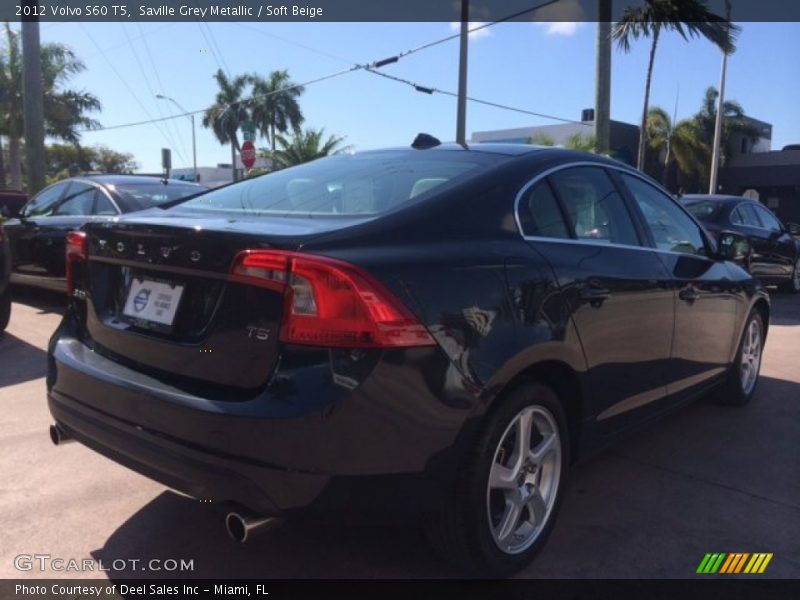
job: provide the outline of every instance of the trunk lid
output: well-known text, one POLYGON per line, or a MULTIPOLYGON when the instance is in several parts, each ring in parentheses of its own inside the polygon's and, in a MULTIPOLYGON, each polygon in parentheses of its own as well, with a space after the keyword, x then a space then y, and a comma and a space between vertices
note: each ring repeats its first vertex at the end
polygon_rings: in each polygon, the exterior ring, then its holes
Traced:
POLYGON ((284 307, 283 293, 228 280, 229 270, 237 254, 247 249, 273 249, 295 250, 314 237, 363 220, 343 219, 250 218, 246 220, 192 215, 169 215, 129 217, 114 223, 98 223, 87 226, 89 260, 87 265, 85 331, 94 350, 116 361, 206 397, 235 398, 237 389, 245 392, 264 385, 275 368, 279 355, 278 335, 284 307))

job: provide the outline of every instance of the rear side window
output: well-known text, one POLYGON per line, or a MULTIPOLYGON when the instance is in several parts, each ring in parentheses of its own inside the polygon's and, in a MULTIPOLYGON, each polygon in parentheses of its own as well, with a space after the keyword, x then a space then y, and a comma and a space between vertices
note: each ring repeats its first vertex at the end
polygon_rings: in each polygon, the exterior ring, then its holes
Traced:
POLYGON ((750 206, 750 208, 756 211, 764 227, 772 231, 778 232, 782 231, 783 227, 776 217, 768 210, 760 206, 750 206))
POLYGON ((731 224, 743 225, 760 228, 763 226, 758 216, 752 206, 747 204, 741 204, 731 212, 731 224))
POLYGON ((577 238, 601 242, 635 246, 640 244, 632 219, 623 199, 619 194, 611 179, 604 169, 597 167, 577 167, 556 172, 548 178, 568 213, 577 238))
POLYGON ((634 176, 623 174, 621 176, 640 208, 651 231, 658 249, 673 252, 700 255, 707 255, 704 238, 698 225, 681 208, 672 198, 660 191, 655 187, 634 176))
POLYGON ((524 235, 531 236, 557 238, 569 238, 570 234, 557 200, 552 191, 548 181, 543 181, 536 185, 522 197, 518 208, 521 227, 524 235))
POLYGON ((408 151, 398 150, 349 155, 337 155, 281 170, 211 191, 179 205, 183 209, 193 209, 251 214, 266 214, 280 216, 375 215, 387 212, 422 197, 446 184, 464 180, 504 161, 509 157, 479 152, 408 151))
POLYGON ((720 208, 720 204, 712 201, 699 201, 684 205, 689 212, 699 220, 709 221, 713 221, 719 212, 720 208))
POLYGON ((28 217, 35 217, 48 216, 52 213, 53 209, 69 183, 60 183, 47 188, 41 192, 26 205, 22 212, 23 216, 28 217))

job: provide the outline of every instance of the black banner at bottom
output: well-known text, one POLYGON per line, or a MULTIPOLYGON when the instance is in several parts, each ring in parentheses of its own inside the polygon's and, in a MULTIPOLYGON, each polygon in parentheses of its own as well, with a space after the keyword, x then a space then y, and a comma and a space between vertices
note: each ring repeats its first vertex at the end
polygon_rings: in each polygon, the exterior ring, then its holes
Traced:
POLYGON ((306 600, 346 599, 395 600, 452 599, 523 600, 583 600, 627 598, 646 600, 736 600, 740 599, 779 600, 800 598, 800 580, 739 579, 667 580, 508 580, 504 581, 462 580, 240 580, 26 580, 13 580, 0 580, 0 600, 21 599, 71 600, 82 599, 114 600, 118 599, 165 600, 214 600, 222 598, 233 600, 306 600))

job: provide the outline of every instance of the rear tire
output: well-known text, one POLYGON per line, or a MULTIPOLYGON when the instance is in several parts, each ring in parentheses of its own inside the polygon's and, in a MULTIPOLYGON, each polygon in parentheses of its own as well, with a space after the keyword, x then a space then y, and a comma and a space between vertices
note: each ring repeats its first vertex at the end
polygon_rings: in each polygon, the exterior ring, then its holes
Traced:
POLYGON ((800 293, 800 258, 798 258, 794 265, 793 272, 790 280, 783 284, 780 288, 784 292, 796 294, 800 293))
POLYGON ((11 298, 10 287, 7 286, 5 291, 0 296, 0 332, 4 331, 9 323, 11 310, 11 298))
POLYGON ((525 568, 544 545, 555 521, 559 507, 569 458, 569 441, 564 410, 555 393, 547 386, 532 382, 517 387, 508 394, 490 417, 472 452, 467 456, 454 488, 448 496, 448 506, 430 519, 427 529, 428 539, 444 560, 454 565, 466 575, 485 577, 507 577, 525 568))
POLYGON ((748 317, 734 362, 731 367, 724 383, 715 394, 715 400, 720 404, 735 406, 744 406, 750 401, 755 393, 760 373, 760 369, 765 337, 765 331, 762 317, 758 309, 753 308, 748 317))

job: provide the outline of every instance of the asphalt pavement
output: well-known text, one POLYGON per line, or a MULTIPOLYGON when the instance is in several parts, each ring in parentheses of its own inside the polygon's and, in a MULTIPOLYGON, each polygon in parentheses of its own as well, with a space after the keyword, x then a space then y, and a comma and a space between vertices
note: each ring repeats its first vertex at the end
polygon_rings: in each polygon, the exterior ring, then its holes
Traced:
MULTIPOLYGON (((362 521, 357 517, 292 521, 242 547, 229 540, 223 528, 223 512, 217 507, 188 499, 75 443, 55 448, 48 438, 49 415, 45 398, 46 346, 64 307, 59 296, 26 291, 16 293, 9 330, 0 337, 0 526, 0 578, 164 576, 250 578, 422 578, 455 576, 431 553, 419 529, 405 525, 362 521), (50 560, 63 558, 62 569, 72 560, 119 570, 82 572, 53 570, 50 560), (192 572, 172 572, 170 559, 192 561, 192 572), (17 558, 49 554, 47 570, 39 571, 40 559, 17 558)), ((757 397, 745 408, 729 408, 699 401, 642 430, 575 467, 570 474, 561 514, 548 545, 521 577, 585 578, 691 578, 707 552, 773 552, 773 557, 762 577, 800 578, 800 297, 775 293, 773 298, 773 322, 768 336, 757 397)))

